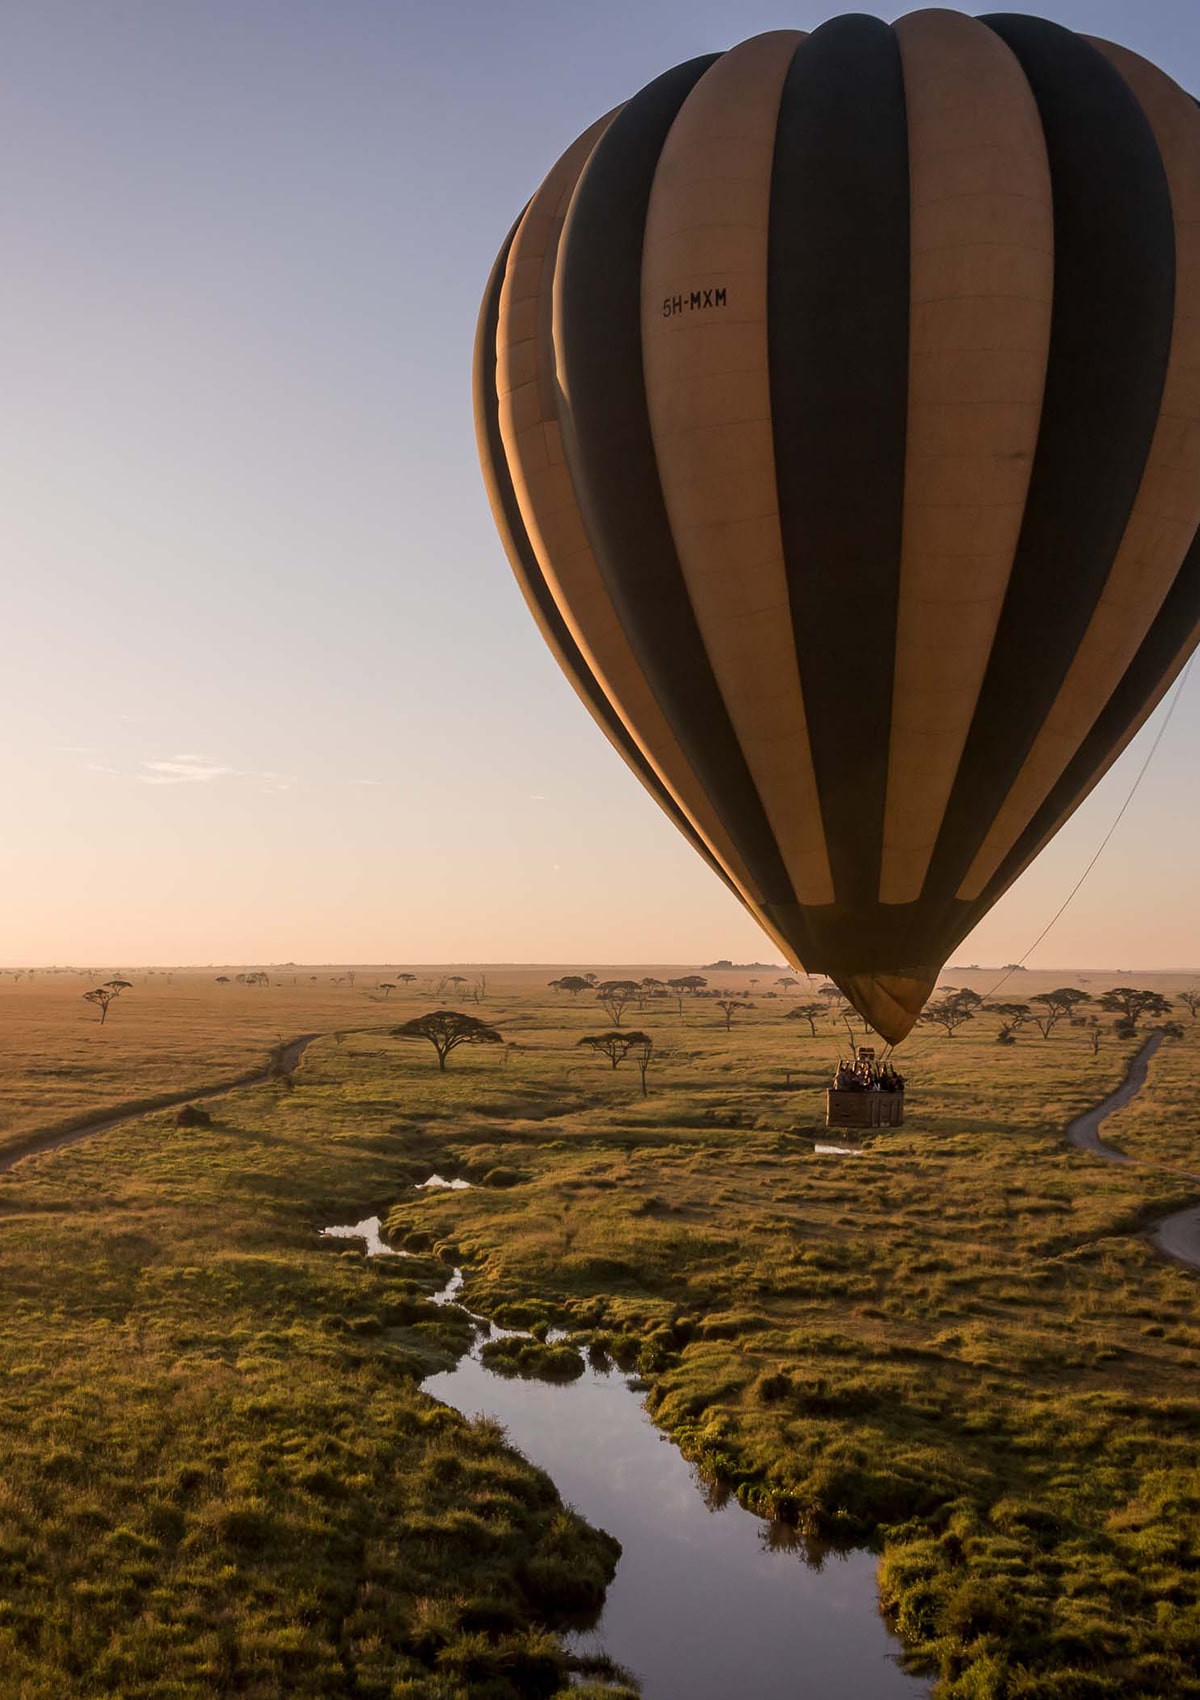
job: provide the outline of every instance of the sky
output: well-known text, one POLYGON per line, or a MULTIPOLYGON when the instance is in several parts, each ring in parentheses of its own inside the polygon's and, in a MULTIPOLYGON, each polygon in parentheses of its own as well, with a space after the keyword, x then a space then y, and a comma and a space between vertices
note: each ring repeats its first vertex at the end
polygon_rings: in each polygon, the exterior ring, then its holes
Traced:
MULTIPOLYGON (((0 963, 412 962, 777 960, 779 955, 650 800, 580 707, 530 620, 491 524, 475 457, 469 370, 478 303, 497 248, 526 197, 576 133, 669 65, 773 27, 813 28, 833 10, 804 0, 717 5, 711 0, 97 0, 9 0, 0 11, 0 395, 0 587, 5 633, 0 672, 0 784, 9 812, 0 853, 0 963)), ((1200 898, 1193 872, 1199 815, 1200 666, 1196 667, 1142 786, 1088 882, 1030 961, 1034 965, 1200 967, 1200 898)), ((1128 794, 1156 720, 1035 866, 956 953, 959 961, 1006 962, 1024 954, 1079 876, 1128 794)), ((1042 14, 1136 48, 1200 93, 1200 7, 1191 0, 1047 0, 1042 14)))

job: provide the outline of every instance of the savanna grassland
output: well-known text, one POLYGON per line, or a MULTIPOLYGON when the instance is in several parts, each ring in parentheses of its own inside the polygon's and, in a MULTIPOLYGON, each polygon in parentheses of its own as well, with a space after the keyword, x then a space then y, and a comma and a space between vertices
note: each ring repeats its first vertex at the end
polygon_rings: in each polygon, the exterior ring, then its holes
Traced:
MULTIPOLYGON (((100 1030, 74 987, 3 986, 0 1022, 20 1004, 38 1067, 81 1054, 79 1028, 91 1024, 97 1108, 150 1095, 116 1059, 161 1048, 155 1089, 172 1090, 254 1065, 277 1039, 321 1031, 297 1073, 209 1102, 213 1125, 186 1129, 167 1111, 56 1153, 27 1159, 0 1183, 0 1669, 15 1696, 397 1695, 434 1699, 556 1693, 570 1679, 555 1629, 599 1600, 616 1555, 487 1424, 469 1424, 421 1395, 420 1378, 466 1345, 462 1314, 426 1302, 453 1263, 467 1272, 466 1303, 504 1323, 560 1326, 642 1372, 656 1419, 701 1467, 757 1510, 798 1524, 813 1541, 878 1543, 883 1603, 947 1700, 1200 1695, 1200 1276, 1158 1258, 1141 1233, 1148 1221, 1200 1197, 1200 1184, 1151 1167, 1112 1167, 1063 1145, 1064 1122, 1117 1085, 1140 1041, 1069 1026, 997 1047, 997 1019, 981 1015, 950 1038, 923 1028, 900 1056, 910 1080, 908 1125, 873 1136, 865 1156, 819 1156, 821 1091, 840 1046, 835 1026, 783 1020, 803 989, 774 993, 773 975, 709 974, 752 1004, 726 1021, 710 998, 654 999, 623 1018, 655 1039, 645 1098, 632 1062, 615 1071, 577 1042, 612 1025, 591 996, 549 992, 549 972, 493 974, 479 1004, 435 995, 427 975, 377 1008, 371 983, 217 988, 200 975, 134 983, 100 1030), (500 1027, 508 1045, 459 1049, 441 1075, 431 1047, 388 1034, 407 1015, 452 1001, 500 1027), (410 1260, 367 1259, 316 1229, 378 1212, 410 1260), (187 1032, 237 1025, 253 1009, 259 1048, 228 1035, 216 1070, 187 1032), (416 1192, 433 1168, 472 1180, 467 1192, 416 1192)), ((1105 1125, 1106 1137, 1155 1162, 1196 1166, 1200 1136, 1188 1089, 1200 1061, 1200 1031, 1181 1009, 1185 1035, 1159 1051, 1144 1096, 1105 1125)), ((61 1119, 60 1084, 45 1074, 18 1082, 24 1130, 61 1119)), ((1080 977, 1022 975, 1016 997, 1080 977)), ((1186 982, 1137 976, 1168 994, 1186 982)))
POLYGON ((380 971, 272 969, 267 987, 239 984, 234 977, 242 970, 233 967, 200 973, 176 970, 33 971, 0 976, 0 1157, 49 1128, 66 1128, 106 1108, 153 1101, 178 1091, 218 1084, 263 1067, 270 1049, 303 1033, 333 1030, 343 1021, 365 1023, 385 1017, 385 996, 376 989, 380 971), (83 1002, 83 994, 118 975, 131 981, 101 1027, 98 1014, 83 1002))

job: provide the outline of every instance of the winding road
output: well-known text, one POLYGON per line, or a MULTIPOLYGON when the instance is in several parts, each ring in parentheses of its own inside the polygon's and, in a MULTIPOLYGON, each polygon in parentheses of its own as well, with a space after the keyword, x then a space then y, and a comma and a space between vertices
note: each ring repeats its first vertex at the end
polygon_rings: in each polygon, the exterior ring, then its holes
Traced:
MULTIPOLYGON (((1107 1117, 1126 1106, 1146 1084, 1150 1062, 1161 1045, 1164 1035, 1157 1029, 1148 1038, 1131 1063, 1125 1079, 1113 1093, 1069 1123, 1066 1132, 1068 1140, 1079 1149, 1113 1163, 1143 1167, 1200 1182, 1200 1174, 1140 1160, 1107 1143, 1100 1135, 1100 1126, 1107 1117)), ((1148 1233, 1149 1242, 1163 1255, 1192 1269, 1200 1270, 1200 1206, 1191 1206, 1162 1218, 1148 1233)))
POLYGON ((309 1045, 323 1034, 309 1033, 272 1048, 266 1066, 220 1083, 159 1096, 127 1107, 108 1110, 94 1119, 31 1133, 16 1146, 0 1153, 0 1174, 7 1172, 29 1157, 65 1147, 158 1111, 191 1102, 220 1096, 237 1089, 266 1082, 296 1069, 309 1045))

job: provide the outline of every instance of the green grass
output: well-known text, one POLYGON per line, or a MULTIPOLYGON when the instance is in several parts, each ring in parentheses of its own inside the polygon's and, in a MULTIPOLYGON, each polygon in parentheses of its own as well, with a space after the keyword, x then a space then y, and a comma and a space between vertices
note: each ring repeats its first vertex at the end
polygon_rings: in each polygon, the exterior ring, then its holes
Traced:
POLYGON ((166 1115, 61 1154, 29 1161, 0 1192, 0 1452, 0 1663, 5 1697, 306 1696, 420 1696, 435 1700, 558 1693, 568 1670, 555 1629, 600 1602, 616 1560, 615 1544, 564 1509, 550 1480, 506 1448, 494 1425, 466 1422, 420 1393, 419 1378, 452 1362, 468 1341, 461 1314, 428 1304, 446 1269, 431 1259, 366 1259, 345 1242, 318 1240, 319 1224, 356 1218, 408 1182, 412 1172, 362 1108, 326 1114, 328 1093, 264 1088, 240 1093, 208 1129, 180 1129, 166 1115))
MULTIPOLYGON (((460 1050, 441 1076, 431 1049, 364 1032, 315 1044, 294 1084, 254 1088, 211 1104, 213 1127, 182 1130, 169 1113, 22 1167, 0 1185, 0 1669, 17 1700, 64 1694, 139 1700, 225 1695, 485 1697, 558 1692, 568 1678, 555 1628, 600 1597, 615 1555, 487 1425, 470 1425, 424 1398, 418 1382, 464 1348, 463 1325, 425 1300, 452 1262, 467 1268, 466 1303, 513 1328, 566 1327, 644 1376, 655 1417, 706 1472, 754 1509, 796 1522, 812 1540, 877 1542, 883 1601, 946 1700, 1200 1695, 1199 1278, 1156 1257, 1141 1226, 1200 1195, 1197 1183, 1152 1170, 1110 1167, 1063 1146, 1062 1124, 1117 1084, 1136 1045, 1107 1040, 1097 1060, 1079 1029, 997 1048, 993 1020, 907 1046, 909 1125, 877 1136, 863 1158, 815 1157, 823 1084, 839 1040, 781 1020, 786 1000, 763 1000, 729 1032, 710 1004, 652 1005, 635 1017, 658 1048, 644 1100, 634 1071, 584 1056, 575 1041, 608 1023, 514 975, 478 1011, 520 1044, 512 1056, 460 1050), (367 1260, 315 1230, 379 1211, 412 1260, 367 1260), (432 1169, 472 1180, 467 1192, 415 1192, 432 1169)), ((1153 1065, 1147 1096, 1106 1126, 1105 1135, 1156 1161, 1200 1165, 1189 1095, 1200 1039, 1192 1025, 1153 1065)), ((534 1340, 493 1346, 509 1371, 574 1370, 578 1351, 534 1340)))
MULTIPOLYGON (((1200 1695, 1200 1510, 1197 1277, 1159 1260, 1138 1231, 1146 1221, 1197 1196, 1195 1183, 1103 1164, 1064 1147, 1063 1123, 1116 1085, 1136 1045, 1110 1046, 1093 1062, 1085 1036, 1069 1031, 999 1050, 991 1023, 912 1048, 909 1126, 876 1137, 867 1156, 841 1160, 813 1155, 816 1094, 780 1092, 764 1019, 758 1031, 706 1034, 702 1054, 665 1076, 644 1104, 632 1078, 595 1076, 593 1102, 551 1120, 496 1122, 480 1080, 471 1123, 427 1121, 414 1141, 446 1172, 519 1174, 518 1185, 398 1202, 388 1226, 468 1265, 467 1302, 507 1323, 540 1319, 593 1330, 650 1379, 654 1415, 692 1457, 754 1509, 796 1521, 814 1540, 879 1540, 883 1599, 921 1667, 937 1671, 943 1696, 1200 1695)), ((1170 1090, 1196 1072, 1192 1036, 1162 1057, 1141 1115, 1151 1120, 1159 1070, 1170 1090)), ((364 1042, 348 1073, 388 1072, 387 1048, 364 1042)), ((1173 1137, 1159 1112, 1159 1155, 1173 1137)))

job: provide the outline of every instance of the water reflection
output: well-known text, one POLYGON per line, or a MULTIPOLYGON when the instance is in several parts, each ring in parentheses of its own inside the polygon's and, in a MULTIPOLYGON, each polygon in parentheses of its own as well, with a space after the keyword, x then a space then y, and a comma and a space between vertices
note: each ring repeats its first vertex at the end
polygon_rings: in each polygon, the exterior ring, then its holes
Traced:
MULTIPOLYGON (((802 1539, 791 1525, 764 1522, 744 1510, 721 1481, 703 1481, 648 1418, 631 1382, 602 1351, 592 1350, 584 1374, 567 1385, 495 1376, 474 1355, 424 1381, 425 1391, 469 1416, 492 1415, 504 1426, 512 1443, 551 1476, 560 1492, 588 1521, 617 1535, 624 1551, 598 1623, 568 1638, 580 1657, 608 1656, 640 1678, 646 1700, 725 1700, 742 1693, 765 1700, 916 1700, 929 1688, 899 1670, 898 1645, 878 1613, 874 1557, 862 1551, 842 1553, 802 1539)), ((369 1255, 399 1255, 381 1240, 378 1216, 322 1232, 329 1237, 361 1239, 369 1255)), ((435 1302, 455 1302, 464 1280, 457 1268, 435 1302)), ((475 1353, 490 1329, 483 1322, 475 1353)))
POLYGON ((927 1694, 927 1686, 897 1668, 898 1645, 878 1613, 874 1557, 862 1551, 838 1554, 806 1544, 786 1525, 765 1523, 742 1509, 723 1483, 701 1483, 676 1448, 651 1424, 623 1374, 593 1365, 567 1386, 494 1377, 472 1356, 456 1368, 425 1380, 425 1390, 468 1415, 491 1414, 503 1424, 512 1443, 549 1474, 567 1502, 622 1541, 623 1554, 597 1627, 572 1637, 573 1650, 585 1655, 606 1654, 641 1678, 646 1700, 726 1700, 742 1692, 762 1700, 909 1700, 927 1694))
POLYGON ((379 1216, 372 1216, 352 1225, 332 1226, 321 1230, 322 1237, 364 1240, 366 1256, 404 1256, 409 1255, 390 1246, 381 1239, 381 1220, 379 1216))

